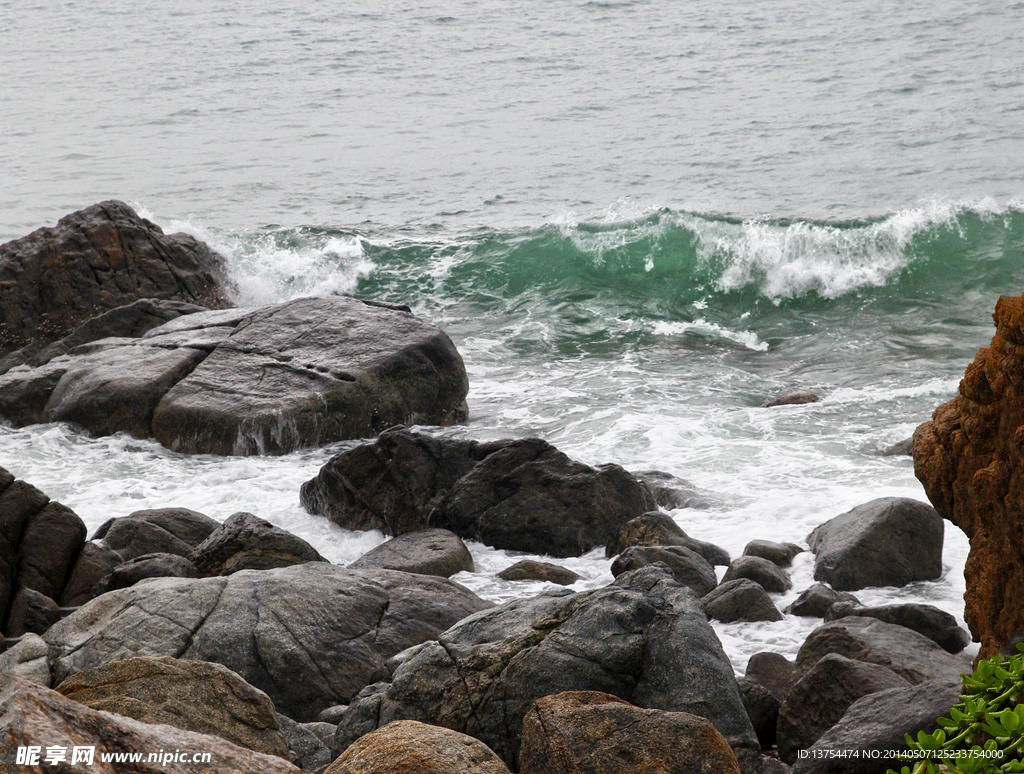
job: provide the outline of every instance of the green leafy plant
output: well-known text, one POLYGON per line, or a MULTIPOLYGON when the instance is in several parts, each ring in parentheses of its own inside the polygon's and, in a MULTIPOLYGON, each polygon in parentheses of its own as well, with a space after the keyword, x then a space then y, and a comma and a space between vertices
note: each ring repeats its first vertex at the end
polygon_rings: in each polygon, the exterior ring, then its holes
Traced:
MULTIPOLYGON (((981 661, 973 675, 964 675, 961 702, 950 709, 949 717, 936 720, 939 728, 930 734, 920 731, 915 741, 909 734, 905 738, 910 751, 901 757, 911 764, 901 767, 899 774, 936 774, 942 770, 955 774, 984 774, 1024 772, 1024 675, 1024 644, 1019 644, 1017 655, 1006 661, 998 657, 981 661)), ((898 774, 891 768, 886 774, 898 774)))

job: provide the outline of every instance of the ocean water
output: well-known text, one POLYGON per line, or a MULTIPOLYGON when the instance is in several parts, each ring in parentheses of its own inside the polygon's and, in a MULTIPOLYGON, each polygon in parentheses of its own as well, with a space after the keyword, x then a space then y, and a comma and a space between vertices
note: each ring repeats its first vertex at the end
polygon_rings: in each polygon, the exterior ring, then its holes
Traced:
MULTIPOLYGON (((908 458, 880 456, 954 394, 965 367, 993 333, 990 315, 998 296, 1020 293, 1024 276, 1024 66, 1013 33, 1024 3, 982 4, 771 3, 536 2, 355 2, 338 9, 310 3, 97 2, 0 6, 0 240, 13 239, 103 198, 122 198, 166 228, 197 234, 226 256, 240 305, 335 293, 403 303, 447 331, 463 354, 470 380, 470 422, 438 434, 474 438, 541 436, 581 461, 669 471, 712 493, 707 508, 672 512, 686 532, 739 553, 751 538, 801 542, 816 524, 882 495, 925 498, 908 458), (766 410, 762 401, 793 387, 815 391, 821 403, 766 410)), ((300 510, 297 488, 345 444, 273 458, 186 457, 128 437, 91 439, 65 424, 17 430, 0 425, 0 463, 76 510, 90 527, 144 507, 188 506, 220 519, 246 509, 308 539, 331 561, 349 562, 384 539, 379 533, 350 533, 300 510)), ((962 616, 967 538, 947 523, 943 576, 939 581, 858 592, 863 602, 924 601, 962 616)), ((715 625, 738 671, 754 652, 771 649, 792 657, 817 621, 789 616, 780 623, 715 625)), ((455 578, 495 602, 537 592, 544 584, 503 582, 493 574, 522 557, 473 544, 477 570, 455 578)), ((578 590, 612 581, 601 550, 560 563, 584 575, 578 590)), ((776 597, 781 608, 812 582, 813 558, 805 552, 794 563, 794 592, 776 597)))

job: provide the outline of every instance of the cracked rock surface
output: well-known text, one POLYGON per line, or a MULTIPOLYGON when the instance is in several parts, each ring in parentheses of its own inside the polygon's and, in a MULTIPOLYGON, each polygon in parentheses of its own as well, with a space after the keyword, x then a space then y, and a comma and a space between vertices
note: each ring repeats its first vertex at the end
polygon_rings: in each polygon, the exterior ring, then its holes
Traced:
POLYGON ((693 591, 675 581, 664 567, 650 566, 623 575, 606 588, 577 594, 560 589, 468 617, 416 651, 395 670, 392 682, 368 686, 350 705, 335 736, 334 751, 338 755, 358 738, 394 720, 408 719, 446 727, 473 736, 488 745, 513 771, 518 770, 522 722, 535 699, 565 691, 600 691, 625 700, 639 707, 689 713, 707 718, 730 745, 744 774, 760 772, 760 747, 745 710, 733 670, 693 591))
POLYGON ((75 673, 122 659, 141 656, 177 658, 221 663, 270 696, 278 711, 302 722, 315 720, 321 709, 347 702, 366 685, 389 674, 385 662, 400 651, 433 638, 465 616, 492 606, 466 589, 445 579, 384 570, 357 571, 317 562, 266 571, 245 570, 228 576, 198 579, 160 578, 102 595, 50 628, 45 635, 55 681, 59 683, 75 673))
POLYGON ((466 419, 468 381, 461 357, 446 333, 412 315, 407 308, 343 297, 299 299, 262 308, 191 312, 175 318, 136 337, 115 336, 82 343, 38 366, 20 365, 0 374, 0 416, 18 426, 40 422, 69 421, 98 436, 124 432, 140 438, 152 437, 175 451, 227 455, 278 454, 344 439, 373 436, 388 427, 401 424, 449 425, 466 419))

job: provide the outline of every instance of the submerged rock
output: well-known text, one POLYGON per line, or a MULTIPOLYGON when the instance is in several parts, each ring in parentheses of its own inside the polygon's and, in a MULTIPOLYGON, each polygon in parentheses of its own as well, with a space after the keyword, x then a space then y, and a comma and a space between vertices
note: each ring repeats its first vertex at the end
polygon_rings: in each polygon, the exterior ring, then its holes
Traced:
POLYGON ((880 498, 859 506, 820 525, 806 539, 816 555, 814 579, 828 583, 836 590, 852 591, 871 586, 903 586, 913 581, 934 580, 942 574, 943 521, 935 509, 924 503, 906 498, 880 498))
POLYGON ((492 547, 560 557, 577 556, 607 542, 625 522, 645 512, 653 504, 648 490, 616 464, 593 468, 574 461, 541 439, 507 440, 484 443, 454 439, 437 439, 400 428, 382 433, 375 443, 361 446, 333 457, 300 491, 301 504, 311 513, 324 515, 348 529, 377 529, 396 536, 431 526, 447 528, 464 539, 474 539, 492 547))
POLYGON ((41 228, 28 236, 0 245, 0 357, 22 347, 22 359, 28 359, 48 343, 72 334, 79 326, 109 310, 146 298, 182 301, 212 308, 229 306, 225 290, 223 260, 202 243, 185 234, 165 235, 158 226, 138 216, 130 207, 119 201, 105 201, 63 217, 55 227, 41 228))
POLYGON ((816 395, 808 391, 798 390, 793 390, 781 394, 770 400, 762 404, 762 407, 772 407, 788 405, 799 405, 818 402, 822 399, 816 395))
POLYGON ((998 299, 993 317, 997 329, 989 346, 979 350, 961 382, 958 395, 935 410, 931 421, 918 426, 913 439, 914 469, 928 497, 940 514, 961 528, 970 540, 971 549, 965 568, 966 588, 964 617, 976 641, 981 642, 980 658, 992 657, 1024 628, 1024 537, 1020 528, 1020 515, 1024 509, 1024 454, 1020 445, 1024 437, 1024 395, 1020 388, 1024 349, 1024 296, 998 299))
POLYGON ((560 585, 572 585, 583 577, 565 568, 549 563, 532 560, 521 560, 498 573, 497 577, 506 580, 533 580, 550 582, 560 585))

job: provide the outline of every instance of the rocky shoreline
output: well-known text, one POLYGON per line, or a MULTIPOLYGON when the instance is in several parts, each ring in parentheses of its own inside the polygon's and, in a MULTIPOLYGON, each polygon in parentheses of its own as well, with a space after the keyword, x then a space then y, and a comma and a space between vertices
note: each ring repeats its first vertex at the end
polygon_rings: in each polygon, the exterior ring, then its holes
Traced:
MULTIPOLYGON (((305 509, 348 529, 376 529, 393 538, 345 568, 328 562, 307 542, 249 512, 218 519, 175 506, 114 517, 90 535, 75 512, 0 467, 0 623, 7 647, 0 657, 0 731, 10 747, 92 741, 108 749, 135 751, 186 746, 213 752, 214 766, 138 770, 405 772, 560 774, 572 772, 884 772, 894 760, 820 757, 819 750, 904 750, 903 734, 926 730, 956 701, 970 636, 945 612, 922 604, 861 605, 857 590, 935 580, 942 572, 943 517, 949 518, 950 461, 956 436, 944 407, 914 436, 915 463, 937 510, 917 501, 883 497, 836 516, 806 536, 817 582, 783 612, 774 600, 793 586, 787 568, 804 547, 753 536, 740 557, 686 535, 669 513, 691 494, 684 483, 656 470, 633 474, 614 464, 584 466, 540 438, 480 442, 432 437, 404 425, 464 422, 468 382, 462 360, 448 336, 402 307, 346 298, 304 299, 259 309, 230 309, 216 257, 202 244, 167 236, 120 204, 107 201, 0 249, 0 417, 16 425, 68 420, 95 436, 123 432, 187 453, 276 454, 345 438, 371 439, 332 458, 296 494, 305 509), (612 584, 576 593, 566 568, 536 561, 509 569, 508 580, 547 580, 545 592, 496 606, 447 578, 475 567, 463 540, 557 558, 574 557, 603 546, 612 563, 612 584), (783 621, 786 614, 822 618, 792 662, 776 653, 757 654, 737 678, 709 621, 783 621), (52 287, 58 311, 26 306, 25 297, 52 287), (68 288, 78 288, 92 311, 63 314, 68 288)), ((1013 349, 994 366, 978 364, 993 401, 969 372, 967 394, 986 406, 1013 400, 1013 349)), ((982 610, 968 599, 968 622, 990 652, 1013 639, 1012 610, 990 635, 982 610)), ((1000 341, 1024 341, 1009 306, 997 308, 1000 341)), ((985 456, 979 465, 996 477, 1016 464, 985 456)))

